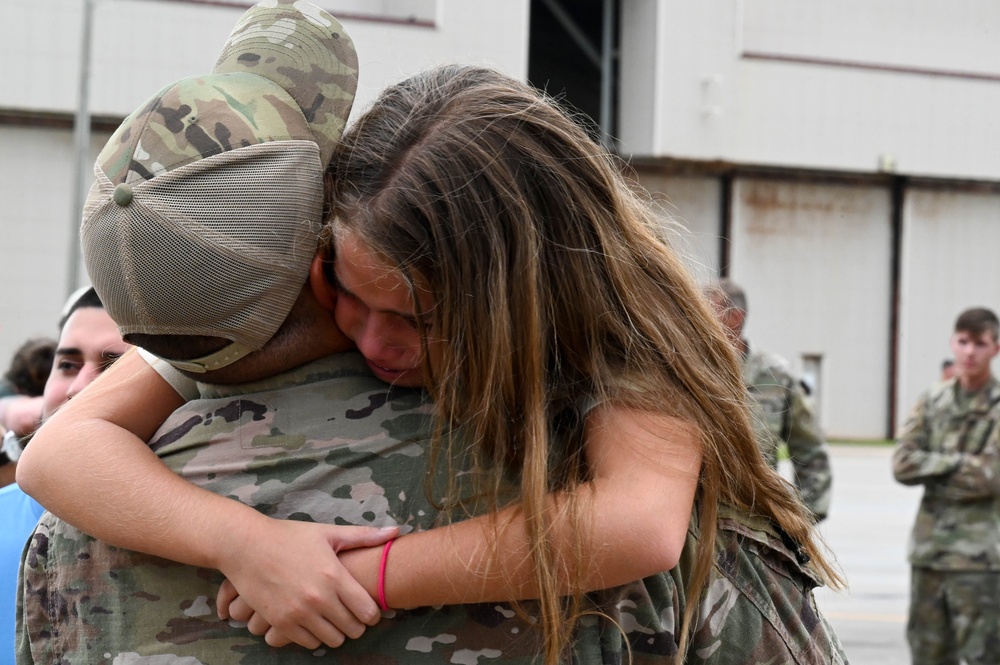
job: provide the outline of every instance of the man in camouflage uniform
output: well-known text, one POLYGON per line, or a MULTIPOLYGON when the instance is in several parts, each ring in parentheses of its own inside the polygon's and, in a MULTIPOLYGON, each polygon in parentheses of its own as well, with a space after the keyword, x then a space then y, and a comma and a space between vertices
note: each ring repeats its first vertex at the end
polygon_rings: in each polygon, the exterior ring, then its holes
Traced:
POLYGON ((996 426, 1000 413, 1000 387, 989 366, 999 350, 1000 323, 993 311, 972 307, 958 316, 951 342, 958 371, 957 377, 935 384, 925 391, 908 417, 899 436, 893 458, 893 472, 897 482, 925 487, 910 541, 911 597, 907 634, 914 664, 986 665, 1000 659, 1000 455, 1000 434, 996 426))
POLYGON ((748 310, 745 292, 731 280, 724 279, 706 289, 722 323, 730 331, 732 340, 743 359, 743 378, 750 394, 758 443, 767 462, 774 468, 778 468, 778 449, 782 443, 786 444, 793 471, 795 484, 804 503, 818 523, 828 516, 832 485, 832 478, 828 449, 815 417, 806 386, 792 371, 787 361, 778 355, 759 350, 753 350, 742 334, 748 310))
MULTIPOLYGON (((342 353, 346 342, 308 280, 318 242, 323 198, 323 170, 348 115, 356 84, 357 62, 350 40, 332 16, 302 2, 262 2, 246 13, 235 29, 213 73, 172 83, 126 119, 99 156, 81 233, 89 273, 121 333, 162 358, 149 357, 155 368, 169 364, 205 378, 198 395, 164 423, 150 445, 169 468, 199 486, 242 501, 269 516, 359 526, 400 526, 403 531, 433 527, 438 514, 428 497, 426 444, 430 433, 429 410, 423 390, 389 387, 374 378, 358 352, 342 353)), ((390 613, 376 626, 334 653, 297 647, 275 650, 240 624, 219 620, 213 608, 221 574, 110 546, 46 513, 25 551, 19 594, 18 663, 209 663, 312 662, 327 652, 340 663, 369 662, 379 654, 404 662, 456 662, 485 653, 506 662, 529 662, 538 651, 533 627, 502 606, 475 605, 390 613)))
MULTIPOLYGON (((278 355, 286 370, 273 376, 261 368, 274 367, 271 339, 257 352, 232 347, 196 349, 203 340, 195 337, 171 354, 163 334, 143 334, 129 311, 133 300, 175 318, 175 328, 210 336, 223 324, 208 319, 256 307, 256 300, 239 302, 236 286, 198 294, 196 285, 164 283, 167 265, 184 263, 194 249, 162 235, 154 246, 162 255, 157 279, 118 279, 119 264, 143 263, 132 249, 115 245, 98 261, 88 252, 88 265, 96 283, 113 292, 112 284, 137 284, 126 298, 110 298, 119 326, 153 351, 174 358, 208 353, 194 361, 167 361, 191 371, 206 370, 205 379, 224 376, 228 383, 256 372, 258 381, 222 387, 200 384, 200 395, 169 418, 150 443, 164 462, 183 477, 214 492, 236 498, 270 516, 355 525, 401 525, 406 529, 425 529, 437 524, 437 512, 425 493, 429 408, 422 390, 388 387, 373 378, 358 353, 329 355, 336 331, 317 323, 300 329, 297 344, 323 352, 297 366, 298 355, 278 355)), ((101 663, 153 662, 187 664, 333 661, 340 662, 535 662, 540 651, 537 632, 502 603, 388 612, 379 624, 339 649, 271 648, 240 625, 218 620, 213 610, 220 574, 105 545, 50 516, 44 519, 24 556, 19 629, 19 662, 101 663)), ((765 662, 842 663, 839 644, 815 609, 811 591, 816 582, 771 526, 724 518, 712 578, 696 622, 691 661, 717 664, 765 662)), ((199 109, 200 96, 210 87, 240 102, 241 90, 201 78, 190 89, 168 89, 128 120, 99 158, 100 178, 89 203, 83 235, 85 247, 101 235, 91 225, 120 217, 148 194, 144 183, 157 184, 164 174, 189 173, 199 158, 172 159, 192 134, 200 141, 200 155, 223 155, 229 148, 208 151, 200 128, 218 127, 219 97, 199 109), (125 175, 112 176, 124 153, 125 175), (171 112, 186 107, 187 120, 171 112)), ((699 534, 693 523, 684 564, 679 570, 588 597, 605 616, 580 621, 573 661, 622 663, 630 647, 638 662, 666 662, 675 653, 680 617, 687 602, 683 589, 699 534)), ((188 184, 178 177, 155 191, 160 212, 170 207, 170 183, 188 184)), ((265 61, 241 46, 230 60, 256 67, 265 61)), ((236 30, 260 30, 255 8, 236 30)), ((277 261, 261 261, 253 277, 282 268, 277 261)), ((250 146, 275 139, 259 137, 230 142, 250 146)), ((263 121, 251 130, 227 128, 227 135, 262 131, 263 121)), ((284 36, 298 16, 281 16, 284 36)), ((127 238, 130 234, 112 225, 108 237, 127 238)), ((206 260, 204 270, 219 271, 206 260)), ((131 220, 141 229, 146 219, 131 220)), ((235 254, 253 254, 257 246, 235 254)))

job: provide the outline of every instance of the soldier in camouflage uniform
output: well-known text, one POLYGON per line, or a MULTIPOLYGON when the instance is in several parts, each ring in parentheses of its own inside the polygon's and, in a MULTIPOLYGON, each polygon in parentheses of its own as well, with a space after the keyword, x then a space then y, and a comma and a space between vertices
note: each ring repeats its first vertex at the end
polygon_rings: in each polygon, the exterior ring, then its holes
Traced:
POLYGON ((957 319, 951 341, 959 376, 932 385, 920 398, 901 430, 893 458, 893 472, 897 482, 925 487, 911 536, 909 559, 911 566, 911 598, 907 634, 914 664, 996 664, 1000 650, 1000 439, 996 421, 1000 416, 1000 385, 989 367, 1000 348, 997 342, 1000 326, 995 314, 988 309, 975 308, 964 311, 957 319))
POLYGON ((792 371, 787 361, 778 355, 759 350, 753 350, 742 334, 748 309, 744 291, 729 279, 723 279, 706 290, 720 315, 720 319, 731 332, 733 341, 743 358, 743 377, 752 398, 751 407, 754 412, 758 443, 767 462, 776 469, 778 465, 778 450, 782 443, 786 444, 793 471, 795 484, 803 501, 817 522, 827 518, 832 488, 832 478, 828 449, 816 419, 806 386, 792 371))
MULTIPOLYGON (((380 656, 386 663, 535 662, 540 648, 536 631, 505 604, 493 603, 391 612, 361 637, 337 649, 270 648, 240 624, 218 620, 213 605, 221 574, 106 545, 46 512, 26 552, 22 572, 22 612, 18 663, 128 663, 160 655, 162 663, 203 663, 317 662, 367 663, 380 656)), ((273 517, 346 524, 424 529, 433 525, 438 513, 426 498, 425 477, 430 416, 424 392, 414 389, 390 388, 371 377, 358 354, 340 354, 255 384, 230 388, 202 386, 202 398, 188 403, 169 418, 151 444, 160 458, 184 478, 214 492, 238 499, 273 517)), ((695 625, 687 663, 729 665, 780 662, 816 665, 847 662, 835 635, 816 607, 811 590, 819 583, 796 549, 768 521, 725 510, 720 521, 713 574, 695 625)), ((597 614, 582 619, 574 635, 573 663, 627 663, 629 649, 635 664, 671 662, 677 651, 681 617, 686 605, 686 573, 692 569, 700 533, 694 517, 680 565, 671 572, 587 596, 588 608, 597 614)))
MULTIPOLYGON (((215 492, 239 499, 274 517, 377 526, 396 524, 419 529, 432 525, 437 513, 424 496, 425 440, 400 438, 429 433, 429 411, 422 390, 389 388, 370 377, 358 355, 346 354, 322 360, 269 380, 237 388, 203 387, 204 398, 189 403, 172 415, 151 444, 161 459, 185 478, 215 492)), ((365 663, 380 654, 387 662, 446 663, 469 657, 474 662, 535 662, 538 635, 507 606, 495 603, 389 613, 363 636, 335 650, 271 649, 239 625, 217 619, 213 603, 220 576, 216 571, 200 569, 109 546, 46 513, 26 553, 23 572, 23 613, 19 663, 89 663, 140 662, 139 657, 171 657, 163 663, 251 663, 281 661, 365 663)), ((818 582, 796 550, 771 523, 726 510, 721 518, 714 568, 686 662, 719 665, 779 662, 810 664, 847 662, 834 633, 817 609, 811 592, 818 582)), ((700 532, 694 519, 680 565, 671 572, 589 596, 590 608, 606 615, 583 618, 575 634, 574 663, 625 663, 630 649, 633 663, 666 663, 676 654, 683 608, 691 601, 684 593, 700 532)))

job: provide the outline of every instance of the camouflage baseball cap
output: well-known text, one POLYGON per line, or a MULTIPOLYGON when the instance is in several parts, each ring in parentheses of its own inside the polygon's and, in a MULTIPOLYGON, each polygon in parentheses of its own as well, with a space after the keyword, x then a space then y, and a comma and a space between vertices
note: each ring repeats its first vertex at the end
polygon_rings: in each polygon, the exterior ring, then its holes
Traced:
POLYGON ((353 43, 338 21, 319 8, 303 1, 265 0, 247 11, 233 30, 211 74, 183 79, 161 90, 125 119, 98 157, 81 228, 82 247, 89 276, 121 334, 200 335, 225 338, 233 342, 218 352, 195 360, 165 359, 181 369, 200 372, 222 367, 265 345, 284 321, 303 287, 317 244, 323 208, 323 172, 346 123, 356 91, 358 67, 353 43))

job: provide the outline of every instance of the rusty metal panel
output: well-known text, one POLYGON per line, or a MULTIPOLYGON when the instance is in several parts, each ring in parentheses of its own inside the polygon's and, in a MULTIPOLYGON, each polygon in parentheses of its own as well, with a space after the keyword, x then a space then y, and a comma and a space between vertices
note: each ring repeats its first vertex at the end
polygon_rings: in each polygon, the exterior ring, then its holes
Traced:
POLYGON ((889 348, 891 313, 891 196, 886 187, 738 178, 734 185, 731 239, 731 277, 746 289, 749 305, 746 333, 752 345, 783 355, 799 373, 803 371, 803 358, 822 358, 822 386, 817 386, 822 423, 829 436, 836 438, 882 438, 889 409, 889 348))

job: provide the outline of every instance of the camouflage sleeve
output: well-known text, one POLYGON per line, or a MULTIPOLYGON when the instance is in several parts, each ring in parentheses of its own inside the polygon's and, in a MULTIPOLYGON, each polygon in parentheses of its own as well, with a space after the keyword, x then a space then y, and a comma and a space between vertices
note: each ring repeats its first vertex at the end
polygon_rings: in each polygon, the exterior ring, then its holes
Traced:
POLYGON ((894 478, 899 482, 906 485, 926 484, 939 481, 956 469, 961 461, 961 453, 935 451, 930 449, 926 413, 928 406, 928 395, 924 394, 909 415, 897 440, 892 460, 894 478))
POLYGON ((47 631, 51 623, 48 612, 50 605, 44 591, 31 584, 32 576, 44 571, 47 559, 48 527, 45 514, 26 544, 18 574, 16 601, 15 646, 15 663, 29 665, 36 662, 32 648, 33 640, 39 637, 37 630, 47 631), (33 633, 29 635, 29 627, 33 633), (26 600, 26 585, 28 596, 26 600))
POLYGON ((789 390, 789 413, 786 441, 794 473, 794 480, 803 501, 818 522, 828 515, 832 486, 832 476, 828 449, 808 398, 797 384, 793 383, 789 390))
POLYGON ((956 469, 942 481, 937 490, 943 497, 961 502, 988 499, 1000 495, 1000 434, 996 425, 998 418, 996 412, 986 412, 976 419, 975 423, 968 426, 958 448, 960 452, 959 462, 956 469))
POLYGON ((938 491, 942 496, 957 501, 976 501, 1000 495, 1000 435, 990 423, 990 432, 981 448, 974 452, 961 454, 957 468, 941 485, 938 491))
POLYGON ((778 663, 800 665, 846 665, 847 659, 838 637, 816 604, 813 590, 818 584, 815 574, 786 547, 772 527, 765 531, 761 520, 723 508, 717 532, 715 565, 707 587, 701 596, 692 631, 690 648, 684 661, 685 665, 768 665, 778 663))

